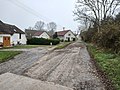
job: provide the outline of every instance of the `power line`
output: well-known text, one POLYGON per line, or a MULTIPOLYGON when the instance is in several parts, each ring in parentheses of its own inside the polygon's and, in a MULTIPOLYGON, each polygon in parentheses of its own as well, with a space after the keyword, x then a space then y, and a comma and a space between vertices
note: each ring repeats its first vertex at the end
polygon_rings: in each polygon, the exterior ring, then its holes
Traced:
MULTIPOLYGON (((47 21, 45 22, 49 21, 53 21, 51 19, 42 15, 33 9, 27 6, 21 2, 17 0, 6 0, 17 6, 18 7, 19 7, 29 13, 41 19, 41 17, 47 20, 43 20, 42 18, 42 21, 47 21)), ((64 27, 62 25, 56 24, 59 25, 60 27, 64 27)))
POLYGON ((21 5, 23 8, 24 9, 31 13, 36 15, 36 16, 45 18, 49 20, 51 20, 49 18, 45 17, 39 13, 37 12, 33 9, 27 6, 21 2, 17 0, 15 0, 16 4, 21 5))

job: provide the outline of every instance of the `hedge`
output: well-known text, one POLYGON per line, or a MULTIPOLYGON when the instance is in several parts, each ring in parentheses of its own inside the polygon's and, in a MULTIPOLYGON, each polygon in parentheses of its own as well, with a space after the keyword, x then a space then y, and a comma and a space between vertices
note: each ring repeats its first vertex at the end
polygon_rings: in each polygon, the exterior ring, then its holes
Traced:
POLYGON ((28 39, 27 42, 28 45, 50 45, 51 42, 53 44, 51 45, 56 45, 60 43, 60 40, 56 39, 50 39, 38 38, 31 38, 33 39, 28 39))

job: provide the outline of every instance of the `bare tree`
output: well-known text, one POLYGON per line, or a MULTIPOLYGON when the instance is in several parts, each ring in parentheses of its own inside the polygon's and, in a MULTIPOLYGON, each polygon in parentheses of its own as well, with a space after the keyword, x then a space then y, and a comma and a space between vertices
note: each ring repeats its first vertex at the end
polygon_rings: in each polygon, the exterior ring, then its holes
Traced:
POLYGON ((51 22, 47 24, 47 26, 48 30, 56 30, 57 26, 55 22, 51 22))
POLYGON ((29 30, 33 30, 35 28, 31 27, 28 27, 29 30))
POLYGON ((34 28, 37 30, 43 31, 42 30, 44 29, 45 23, 42 21, 37 21, 35 24, 34 28))
POLYGON ((120 0, 78 0, 76 6, 76 10, 75 8, 74 14, 77 16, 75 20, 82 20, 82 21, 84 20, 92 22, 96 25, 97 25, 98 31, 99 33, 101 21, 104 20, 109 16, 110 16, 114 15, 115 11, 120 7, 120 0))
POLYGON ((49 35, 52 37, 54 33, 57 28, 57 26, 55 22, 51 22, 47 24, 47 27, 49 35))

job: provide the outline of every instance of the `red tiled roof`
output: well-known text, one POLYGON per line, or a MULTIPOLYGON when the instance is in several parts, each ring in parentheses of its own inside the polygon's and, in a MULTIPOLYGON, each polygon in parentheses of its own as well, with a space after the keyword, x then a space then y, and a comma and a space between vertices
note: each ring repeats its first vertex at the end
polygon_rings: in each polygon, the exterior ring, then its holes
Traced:
POLYGON ((43 33, 45 32, 43 31, 38 31, 32 36, 39 36, 43 33))
POLYGON ((69 31, 71 30, 64 30, 66 31, 61 31, 57 32, 58 37, 59 36, 63 36, 69 31))

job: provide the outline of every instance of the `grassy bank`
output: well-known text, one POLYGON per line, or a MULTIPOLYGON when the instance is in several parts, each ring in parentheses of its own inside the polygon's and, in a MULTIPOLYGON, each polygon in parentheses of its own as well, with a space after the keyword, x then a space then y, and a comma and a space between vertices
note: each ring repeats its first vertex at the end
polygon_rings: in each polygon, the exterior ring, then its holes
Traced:
MULTIPOLYGON (((41 46, 45 46, 45 45, 17 45, 17 46, 13 46, 13 47, 5 47, 0 49, 31 49, 31 48, 36 48, 41 46)), ((47 45, 46 45, 47 46, 47 45)))
POLYGON ((61 44, 57 45, 55 49, 62 49, 68 46, 68 45, 72 43, 73 42, 62 42, 61 44))
POLYGON ((93 56, 100 68, 100 69, 106 73, 108 77, 112 82, 113 84, 116 88, 116 90, 120 90, 120 55, 117 55, 104 50, 98 48, 91 44, 88 44, 88 48, 90 52, 93 56))
MULTIPOLYGON (((21 45, 17 46, 14 46, 13 49, 27 49, 40 47, 40 45, 21 45)), ((41 46, 42 46, 42 45, 41 44, 41 46)))
POLYGON ((20 51, 0 51, 0 63, 4 62, 8 60, 21 53, 20 51))

